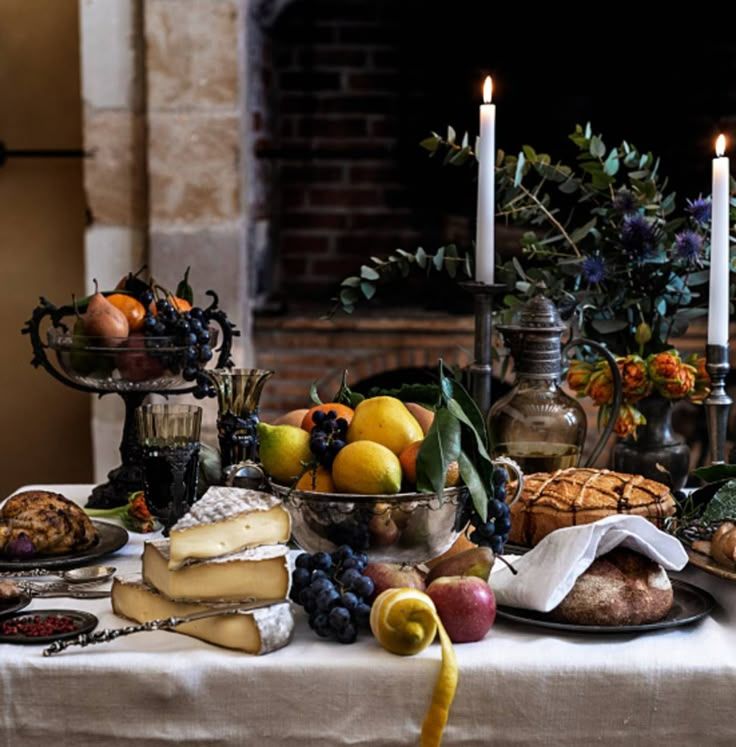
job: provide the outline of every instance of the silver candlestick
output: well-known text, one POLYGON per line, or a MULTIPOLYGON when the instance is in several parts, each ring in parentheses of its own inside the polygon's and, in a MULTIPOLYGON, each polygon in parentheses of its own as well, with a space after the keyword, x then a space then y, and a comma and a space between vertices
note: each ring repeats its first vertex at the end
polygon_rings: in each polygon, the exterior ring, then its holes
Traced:
POLYGON ((493 300, 494 295, 507 291, 507 286, 500 284, 487 284, 476 281, 461 282, 463 288, 474 296, 475 321, 474 342, 474 361, 468 368, 469 385, 471 394, 485 418, 490 408, 492 397, 492 342, 493 324, 492 320, 493 300))
POLYGON ((712 464, 725 463, 725 452, 728 421, 732 400, 725 390, 725 379, 730 369, 729 350, 728 345, 715 345, 707 344, 706 349, 706 368, 711 380, 711 391, 704 403, 706 409, 710 451, 710 459, 712 464))

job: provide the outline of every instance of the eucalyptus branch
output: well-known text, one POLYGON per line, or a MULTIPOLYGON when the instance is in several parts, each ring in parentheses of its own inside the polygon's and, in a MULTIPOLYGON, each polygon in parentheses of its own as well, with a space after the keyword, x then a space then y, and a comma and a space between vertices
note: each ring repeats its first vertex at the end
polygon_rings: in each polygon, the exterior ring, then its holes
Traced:
POLYGON ((572 249, 577 257, 582 257, 582 254, 564 227, 538 198, 522 184, 518 184, 518 188, 534 202, 539 210, 544 214, 546 218, 560 233, 572 249))

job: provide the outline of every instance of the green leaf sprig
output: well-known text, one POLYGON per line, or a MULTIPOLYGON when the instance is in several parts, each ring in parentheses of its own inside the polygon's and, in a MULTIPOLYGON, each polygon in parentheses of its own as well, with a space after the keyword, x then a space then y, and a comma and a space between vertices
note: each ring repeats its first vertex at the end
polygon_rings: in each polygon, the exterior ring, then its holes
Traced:
POLYGON ((439 398, 436 405, 434 421, 425 438, 417 457, 417 489, 422 492, 434 492, 440 497, 444 488, 448 466, 454 461, 458 462, 462 479, 470 493, 474 508, 485 523, 487 516, 488 502, 491 497, 493 467, 488 449, 488 435, 483 416, 472 398, 459 381, 448 374, 441 359, 439 365, 439 398))

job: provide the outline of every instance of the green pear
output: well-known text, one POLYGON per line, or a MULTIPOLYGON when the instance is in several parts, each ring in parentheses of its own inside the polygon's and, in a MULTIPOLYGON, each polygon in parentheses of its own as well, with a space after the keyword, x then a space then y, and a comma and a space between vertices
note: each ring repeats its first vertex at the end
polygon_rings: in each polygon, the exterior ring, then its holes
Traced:
POLYGON ((288 484, 296 480, 304 470, 304 465, 314 460, 309 446, 310 436, 308 432, 298 427, 287 425, 270 425, 262 422, 258 424, 257 433, 259 441, 259 453, 261 462, 266 472, 275 480, 280 483, 288 484))

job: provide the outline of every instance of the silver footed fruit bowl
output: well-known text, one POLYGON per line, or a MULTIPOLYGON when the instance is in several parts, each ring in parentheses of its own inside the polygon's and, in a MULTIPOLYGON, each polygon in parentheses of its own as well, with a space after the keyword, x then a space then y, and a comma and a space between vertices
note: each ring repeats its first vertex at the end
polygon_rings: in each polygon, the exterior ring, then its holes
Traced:
POLYGON ((302 549, 310 553, 322 551, 331 552, 343 544, 350 544, 354 549, 366 552, 372 562, 387 562, 413 564, 425 562, 442 554, 452 545, 466 526, 470 517, 469 493, 465 487, 446 488, 440 496, 429 493, 407 493, 372 495, 352 494, 336 494, 296 490, 272 483, 270 488, 285 502, 292 519, 292 536, 302 549))

